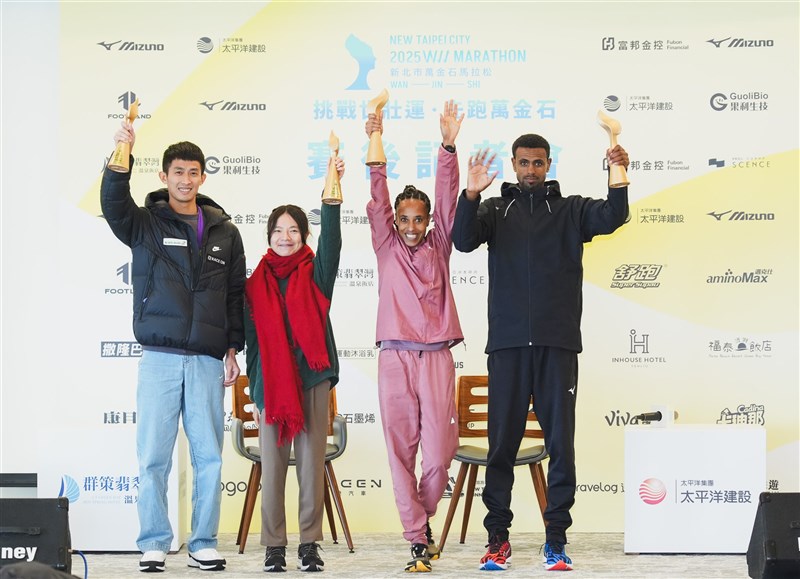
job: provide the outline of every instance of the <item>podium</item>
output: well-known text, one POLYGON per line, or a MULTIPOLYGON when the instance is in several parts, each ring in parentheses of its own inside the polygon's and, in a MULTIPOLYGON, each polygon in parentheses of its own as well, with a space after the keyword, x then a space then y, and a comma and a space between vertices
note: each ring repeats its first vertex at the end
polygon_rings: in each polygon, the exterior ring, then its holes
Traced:
POLYGON ((625 430, 624 471, 625 494, 624 551, 630 553, 746 553, 760 496, 766 485, 766 432, 764 427, 732 425, 676 425, 665 427, 644 424, 627 426, 625 430))

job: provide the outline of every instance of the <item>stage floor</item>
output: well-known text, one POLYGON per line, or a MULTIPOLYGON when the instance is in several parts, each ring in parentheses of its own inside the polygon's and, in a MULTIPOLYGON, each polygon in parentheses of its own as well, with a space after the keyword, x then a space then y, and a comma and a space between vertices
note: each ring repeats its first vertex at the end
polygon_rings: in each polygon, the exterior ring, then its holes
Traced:
MULTIPOLYGON (((701 578, 748 578, 746 555, 626 555, 623 551, 623 533, 573 533, 566 551, 575 561, 575 569, 567 577, 604 578, 662 578, 666 579, 701 578)), ((375 578, 409 576, 402 570, 409 557, 409 549, 399 534, 357 534, 353 537, 355 552, 350 554, 342 536, 338 545, 323 540, 321 554, 325 562, 324 577, 361 578, 375 578)), ((512 534, 513 561, 508 571, 496 574, 478 571, 479 560, 485 551, 482 529, 467 535, 466 544, 458 544, 457 530, 451 531, 442 558, 433 562, 432 576, 460 578, 494 576, 525 577, 563 576, 563 573, 545 571, 541 565, 540 548, 545 536, 539 533, 512 534)), ((224 577, 265 577, 262 569, 264 550, 259 544, 259 534, 254 532, 249 537, 245 553, 239 556, 234 534, 220 535, 219 551, 229 562, 224 577)), ((138 571, 139 554, 86 554, 90 577, 107 579, 128 577, 141 579, 146 576, 138 571)), ((186 546, 181 551, 167 556, 167 572, 158 577, 198 577, 210 574, 186 567, 186 546)), ((297 536, 290 536, 290 544, 287 548, 287 571, 295 575, 300 574, 296 567, 297 536)), ((73 557, 73 574, 82 578, 84 573, 83 560, 76 553, 73 557)))

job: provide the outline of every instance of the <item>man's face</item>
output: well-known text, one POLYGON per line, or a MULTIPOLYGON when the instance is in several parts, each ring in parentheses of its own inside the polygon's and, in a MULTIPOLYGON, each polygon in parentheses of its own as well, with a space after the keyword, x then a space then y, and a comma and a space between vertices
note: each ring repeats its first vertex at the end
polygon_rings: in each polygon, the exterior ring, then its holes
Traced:
POLYGON ((551 160, 547 158, 546 152, 544 148, 527 148, 519 147, 516 151, 515 155, 512 159, 512 166, 515 172, 521 190, 527 192, 531 191, 545 182, 547 173, 549 171, 551 160))
POLYGON ((180 209, 188 209, 193 206, 200 187, 205 182, 206 174, 202 172, 201 166, 198 161, 189 161, 176 159, 171 162, 167 173, 162 172, 158 173, 162 181, 167 187, 171 206, 176 212, 181 213, 180 209))
POLYGON ((425 203, 418 199, 405 199, 398 204, 395 216, 395 223, 399 234, 407 246, 414 247, 423 241, 430 221, 430 216, 427 211, 425 203))

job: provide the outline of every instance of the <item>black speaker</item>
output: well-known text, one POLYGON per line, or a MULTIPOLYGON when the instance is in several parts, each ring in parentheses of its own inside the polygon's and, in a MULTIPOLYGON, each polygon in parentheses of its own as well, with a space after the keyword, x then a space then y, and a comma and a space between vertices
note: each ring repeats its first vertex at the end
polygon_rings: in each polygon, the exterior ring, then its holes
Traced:
POLYGON ((10 498, 0 499, 0 566, 29 561, 35 561, 65 572, 71 573, 71 539, 68 518, 69 502, 66 497, 36 499, 10 498))
POLYGON ((774 493, 762 492, 760 497, 747 554, 748 576, 754 579, 800 579, 800 493, 774 493))

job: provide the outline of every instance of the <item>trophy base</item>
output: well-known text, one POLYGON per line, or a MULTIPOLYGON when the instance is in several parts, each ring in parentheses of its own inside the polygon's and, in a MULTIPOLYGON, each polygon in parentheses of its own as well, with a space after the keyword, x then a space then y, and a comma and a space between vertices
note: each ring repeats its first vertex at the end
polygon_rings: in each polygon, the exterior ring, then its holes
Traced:
POLYGON ((118 165, 114 164, 107 164, 108 168, 113 171, 119 173, 125 173, 129 172, 129 167, 127 166, 118 165))
POLYGON ((371 166, 382 166, 386 165, 386 161, 368 161, 367 160, 366 165, 371 166))
POLYGON ((621 188, 626 187, 631 183, 627 182, 618 182, 616 183, 609 183, 609 188, 621 188))
POLYGON ((330 199, 322 199, 322 202, 328 205, 341 205, 343 201, 340 199, 328 198, 330 199))

